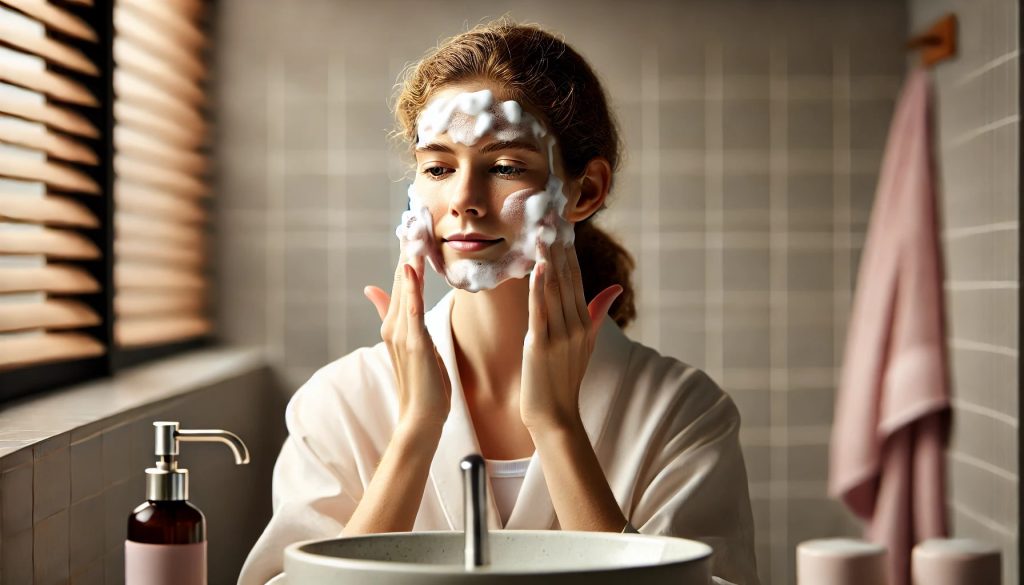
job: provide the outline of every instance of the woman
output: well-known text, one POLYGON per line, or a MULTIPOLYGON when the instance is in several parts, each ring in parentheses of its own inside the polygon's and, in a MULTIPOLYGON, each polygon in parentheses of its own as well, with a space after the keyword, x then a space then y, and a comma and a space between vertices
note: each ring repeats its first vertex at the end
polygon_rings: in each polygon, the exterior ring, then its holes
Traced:
POLYGON ((723 581, 756 585, 752 521, 745 468, 738 440, 739 415, 731 399, 703 372, 628 339, 621 330, 635 315, 630 256, 592 223, 594 215, 604 207, 619 158, 619 140, 601 85, 589 66, 571 47, 539 28, 498 21, 450 39, 407 72, 395 107, 399 124, 416 157, 416 177, 409 191, 410 206, 397 230, 402 250, 391 294, 372 286, 364 291, 381 318, 382 343, 356 351, 320 369, 292 398, 285 414, 289 433, 273 473, 273 517, 246 561, 239 584, 260 584, 282 571, 284 547, 298 540, 413 530, 462 530, 461 457, 480 452, 490 472, 488 520, 491 529, 553 529, 644 533, 701 539, 714 547, 713 573, 723 581), (428 265, 454 288, 428 312, 423 303, 423 281, 428 265))

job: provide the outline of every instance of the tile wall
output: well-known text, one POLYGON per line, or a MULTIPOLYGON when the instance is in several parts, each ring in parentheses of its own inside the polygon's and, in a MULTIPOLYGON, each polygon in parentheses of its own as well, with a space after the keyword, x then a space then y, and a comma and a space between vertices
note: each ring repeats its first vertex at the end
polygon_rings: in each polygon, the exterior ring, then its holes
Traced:
POLYGON ((911 30, 923 30, 948 11, 956 13, 961 31, 959 58, 935 67, 934 82, 938 101, 937 138, 942 184, 943 243, 946 251, 946 281, 948 337, 954 380, 954 430, 949 463, 951 487, 950 515, 955 535, 982 539, 1003 547, 1004 583, 1017 583, 1019 578, 1019 346, 1019 236, 1020 200, 1019 169, 1019 3, 1011 0, 915 0, 910 3, 911 30))

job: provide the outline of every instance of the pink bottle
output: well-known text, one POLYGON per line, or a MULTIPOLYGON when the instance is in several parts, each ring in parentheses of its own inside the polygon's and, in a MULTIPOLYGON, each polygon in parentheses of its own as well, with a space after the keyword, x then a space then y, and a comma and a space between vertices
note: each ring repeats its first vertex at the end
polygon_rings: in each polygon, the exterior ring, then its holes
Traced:
POLYGON ((177 466, 180 441, 224 442, 232 449, 237 464, 248 464, 249 458, 248 449, 238 436, 224 430, 179 430, 179 422, 154 422, 157 463, 155 468, 147 468, 147 501, 135 508, 129 517, 125 545, 125 585, 207 585, 207 550, 205 517, 200 510, 188 502, 188 471, 177 466))
POLYGON ((914 547, 912 555, 912 580, 915 585, 1001 585, 1001 554, 999 548, 969 539, 931 539, 922 542, 914 547))
POLYGON ((812 540, 803 542, 797 547, 797 585, 887 585, 886 570, 886 547, 859 540, 837 538, 812 540))

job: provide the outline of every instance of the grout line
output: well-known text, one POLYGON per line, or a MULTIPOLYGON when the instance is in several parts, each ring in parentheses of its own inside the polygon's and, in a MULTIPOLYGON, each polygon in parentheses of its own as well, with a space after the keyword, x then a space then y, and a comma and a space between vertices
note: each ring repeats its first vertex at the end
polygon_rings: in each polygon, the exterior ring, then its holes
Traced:
MULTIPOLYGON (((641 255, 649 260, 643 268, 640 298, 655 298, 659 289, 661 265, 659 252, 658 211, 660 204, 660 158, 651 156, 643 156, 641 163, 643 171, 641 178, 641 248, 648 250, 653 250, 655 254, 641 255)), ((658 152, 660 141, 660 114, 658 100, 644 101, 641 107, 642 152, 658 152)), ((657 98, 660 92, 658 51, 649 45, 644 48, 641 64, 641 96, 657 98)), ((640 321, 642 338, 652 345, 660 347, 661 337, 660 318, 652 312, 640 321)))
POLYGON ((1018 475, 1012 472, 993 464, 964 453, 960 451, 950 450, 948 455, 953 459, 980 469, 997 476, 1005 480, 1016 483, 1019 481, 1018 475))
POLYGON ((953 82, 952 87, 958 87, 966 84, 978 77, 997 67, 1018 57, 1019 51, 1015 49, 982 65, 953 82))
POLYGON ((1005 526, 974 511, 958 501, 954 501, 949 504, 951 508, 967 517, 973 521, 995 532, 1013 539, 1017 538, 1017 529, 1005 526))
POLYGON ((951 228, 944 231, 943 236, 943 240, 950 241, 960 239, 972 236, 1008 231, 1014 231, 1019 230, 1019 221, 1006 221, 974 226, 968 226, 956 228, 951 228))
MULTIPOLYGON (((789 457, 790 431, 788 421, 789 394, 778 391, 790 387, 788 340, 789 301, 787 288, 789 268, 788 255, 789 246, 788 217, 785 213, 771 213, 769 221, 770 229, 769 247, 770 311, 769 336, 771 341, 769 387, 770 393, 770 480, 766 486, 770 497, 775 500, 769 508, 769 532, 777 536, 780 542, 789 542, 789 500, 798 486, 789 480, 789 457)), ((789 81, 786 45, 776 37, 769 42, 769 71, 772 80, 769 107, 770 138, 769 171, 769 210, 788 210, 788 173, 790 169, 788 118, 789 96, 789 81)), ((787 561, 781 565, 780 575, 783 581, 788 581, 792 568, 787 561)), ((751 491, 759 491, 752 484, 751 491)))
POLYGON ((1020 117, 1017 113, 975 128, 964 133, 947 141, 940 147, 943 154, 949 153, 954 150, 988 133, 998 129, 1018 122, 1020 117))
POLYGON ((956 349, 960 349, 998 354, 1014 358, 1018 357, 1018 350, 1015 348, 957 338, 950 338, 950 347, 956 349))
POLYGON ((1015 281, 947 281, 944 285, 946 291, 969 291, 992 290, 1019 290, 1019 283, 1015 281))
POLYGON ((951 403, 955 410, 960 410, 987 417, 1005 424, 1015 429, 1019 428, 1019 421, 1016 416, 960 399, 954 398, 951 403))

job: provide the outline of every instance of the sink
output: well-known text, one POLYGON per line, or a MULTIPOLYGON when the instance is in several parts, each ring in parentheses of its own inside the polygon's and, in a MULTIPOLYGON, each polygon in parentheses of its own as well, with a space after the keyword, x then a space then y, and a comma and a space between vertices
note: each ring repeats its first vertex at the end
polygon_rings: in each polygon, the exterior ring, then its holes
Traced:
POLYGON ((533 585, 595 585, 628 583, 632 585, 709 585, 712 548, 703 543, 675 537, 588 531, 514 530, 488 531, 486 519, 486 477, 483 458, 473 453, 462 460, 466 506, 466 530, 387 533, 306 541, 291 544, 284 551, 284 573, 274 585, 322 585, 340 583, 348 585, 436 585, 529 583, 533 585))

